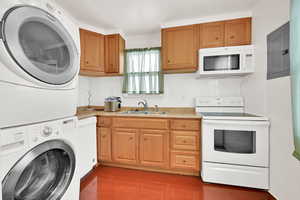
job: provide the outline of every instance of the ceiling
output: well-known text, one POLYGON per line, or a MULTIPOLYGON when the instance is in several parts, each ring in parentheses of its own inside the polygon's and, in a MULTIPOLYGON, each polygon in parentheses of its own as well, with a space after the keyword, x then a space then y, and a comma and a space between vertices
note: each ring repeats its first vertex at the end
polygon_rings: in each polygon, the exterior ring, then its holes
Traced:
POLYGON ((249 11, 258 0, 83 0, 57 0, 55 1, 65 9, 79 21, 85 24, 107 30, 120 30, 127 35, 138 35, 156 32, 158 32, 162 24, 179 20, 198 18, 209 16, 220 15, 229 13, 249 11))

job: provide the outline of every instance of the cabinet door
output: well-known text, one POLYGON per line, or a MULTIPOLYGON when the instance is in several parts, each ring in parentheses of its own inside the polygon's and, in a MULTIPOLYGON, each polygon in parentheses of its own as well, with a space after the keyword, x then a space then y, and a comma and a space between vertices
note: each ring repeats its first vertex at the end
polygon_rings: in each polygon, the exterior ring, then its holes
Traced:
POLYGON ((224 46, 224 22, 214 22, 210 23, 205 23, 200 25, 200 48, 207 48, 220 47, 224 46))
POLYGON ((188 69, 197 70, 197 43, 198 39, 197 34, 197 25, 192 25, 190 26, 184 26, 180 27, 163 29, 162 32, 163 54, 162 52, 163 58, 163 70, 165 71, 183 69, 181 70, 188 69))
POLYGON ((140 161, 142 165, 147 166, 154 166, 167 168, 168 167, 169 157, 168 146, 169 148, 168 140, 169 142, 169 133, 168 131, 148 130, 142 130, 140 136, 140 161))
POLYGON ((104 36, 100 34, 84 30, 80 30, 81 36, 81 46, 82 51, 81 60, 81 70, 91 71, 95 71, 104 72, 104 36))
POLYGON ((138 131, 134 129, 114 129, 112 135, 112 151, 113 159, 115 162, 127 164, 137 164, 138 156, 138 131))
POLYGON ((109 128, 104 128, 100 127, 102 128, 98 128, 97 146, 98 154, 98 161, 111 161, 111 129, 109 128))
POLYGON ((105 36, 106 59, 105 70, 106 73, 118 73, 119 71, 119 58, 118 60, 119 52, 119 40, 118 35, 114 34, 115 35, 109 35, 105 36))
POLYGON ((225 46, 232 46, 247 45, 251 44, 251 18, 240 18, 242 19, 229 20, 225 22, 225 46))

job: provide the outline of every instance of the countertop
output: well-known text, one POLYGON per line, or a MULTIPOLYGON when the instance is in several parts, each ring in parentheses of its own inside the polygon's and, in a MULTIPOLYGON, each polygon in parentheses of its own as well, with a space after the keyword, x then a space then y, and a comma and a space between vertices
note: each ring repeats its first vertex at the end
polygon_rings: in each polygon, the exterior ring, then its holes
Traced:
MULTIPOLYGON (((123 117, 133 117, 154 118, 180 118, 197 119, 201 119, 201 116, 196 114, 194 108, 189 107, 187 108, 178 107, 174 108, 159 108, 159 112, 165 112, 165 114, 157 113, 159 114, 131 114, 123 113, 123 112, 131 110, 135 110, 138 108, 128 107, 122 108, 121 111, 117 112, 104 112, 104 108, 100 106, 93 106, 87 107, 78 107, 76 117, 77 115, 78 119, 82 119, 94 116, 102 116, 123 117)), ((150 112, 151 111, 155 108, 149 108, 150 112)))

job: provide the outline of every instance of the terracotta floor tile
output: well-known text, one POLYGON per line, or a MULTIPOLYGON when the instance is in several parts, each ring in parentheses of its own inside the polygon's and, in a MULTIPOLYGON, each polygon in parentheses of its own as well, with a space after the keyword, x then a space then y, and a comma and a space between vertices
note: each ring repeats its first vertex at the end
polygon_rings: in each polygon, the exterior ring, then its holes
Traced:
POLYGON ((81 182, 81 189, 80 200, 276 200, 270 195, 264 191, 228 186, 213 184, 207 184, 202 182, 200 178, 193 177, 158 173, 108 167, 98 167, 81 182))

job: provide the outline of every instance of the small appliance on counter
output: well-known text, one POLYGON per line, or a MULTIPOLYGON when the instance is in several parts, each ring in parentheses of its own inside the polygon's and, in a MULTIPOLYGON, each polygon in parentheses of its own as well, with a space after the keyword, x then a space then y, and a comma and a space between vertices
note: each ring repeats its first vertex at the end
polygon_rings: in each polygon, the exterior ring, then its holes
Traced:
POLYGON ((120 111, 121 107, 121 97, 116 97, 113 96, 106 98, 104 104, 104 111, 107 112, 115 112, 120 111))
POLYGON ((269 120, 265 117, 244 113, 244 101, 242 97, 200 97, 195 99, 196 108, 196 112, 202 116, 202 168, 201 177, 204 182, 216 183, 255 188, 264 189, 269 189, 269 120))

